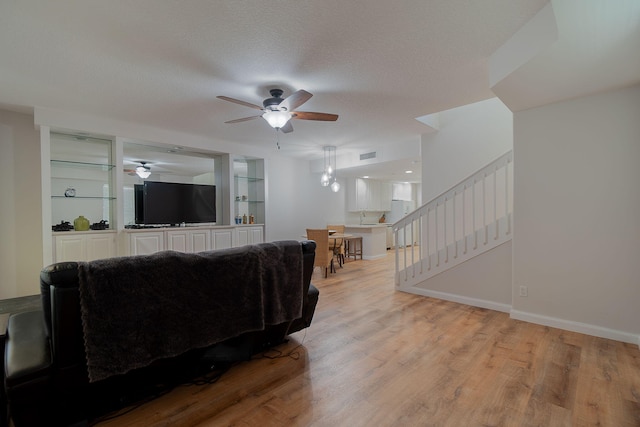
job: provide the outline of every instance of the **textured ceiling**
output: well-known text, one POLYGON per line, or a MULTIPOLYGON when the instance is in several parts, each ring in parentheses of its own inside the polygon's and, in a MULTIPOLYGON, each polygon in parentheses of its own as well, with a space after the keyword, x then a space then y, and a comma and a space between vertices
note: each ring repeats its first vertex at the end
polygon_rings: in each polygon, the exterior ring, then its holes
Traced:
MULTIPOLYGON (((315 94, 300 110, 340 114, 337 122, 293 121, 294 133, 280 135, 281 154, 308 159, 321 158, 323 145, 337 145, 340 152, 414 141, 428 128, 414 118, 496 96, 489 85, 489 57, 548 3, 544 0, 423 0, 350 2, 341 0, 244 0, 240 1, 114 0, 55 1, 24 0, 0 2, 0 107, 29 112, 34 106, 86 113, 201 136, 230 143, 275 147, 276 133, 262 119, 224 125, 224 121, 256 114, 256 110, 216 99, 220 94, 258 104, 268 96, 268 88, 281 87, 287 95, 301 88, 315 94)), ((579 17, 587 30, 597 27, 600 34, 613 33, 601 24, 614 11, 626 18, 631 38, 637 37, 638 18, 624 9, 637 11, 637 0, 595 1, 564 0, 553 3, 561 15, 579 17)), ((560 50, 554 51, 554 58, 574 59, 582 69, 592 69, 582 55, 599 50, 600 39, 588 39, 586 44, 571 45, 571 56, 560 50)), ((518 72, 536 80, 536 89, 506 80, 504 92, 524 89, 540 94, 537 83, 549 81, 544 64, 537 63, 518 72)), ((560 38, 567 38, 566 28, 559 28, 560 38)), ((557 64, 575 75, 565 62, 557 64)), ((558 87, 568 87, 561 81, 553 82, 558 87)))
POLYGON ((321 146, 329 144, 344 148, 373 146, 397 142, 418 140, 425 127, 414 118, 491 97, 488 80, 488 57, 548 2, 541 0, 432 1, 426 0, 349 2, 341 0, 289 0, 195 1, 119 0, 52 1, 20 0, 0 3, 0 106, 26 111, 35 106, 87 113, 244 144, 275 144, 275 132, 262 119, 230 125, 222 122, 255 114, 255 110, 216 99, 220 94, 260 104, 272 86, 282 87, 287 95, 300 88, 315 94, 300 110, 336 113, 341 117, 334 123, 294 120, 294 133, 279 135, 283 154, 308 158, 321 156, 321 146))

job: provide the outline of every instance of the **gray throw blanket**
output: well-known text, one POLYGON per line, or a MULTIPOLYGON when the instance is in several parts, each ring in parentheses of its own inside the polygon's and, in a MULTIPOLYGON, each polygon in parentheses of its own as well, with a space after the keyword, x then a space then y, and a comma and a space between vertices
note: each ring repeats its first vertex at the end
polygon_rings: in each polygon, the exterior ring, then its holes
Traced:
POLYGON ((194 254, 165 251, 151 255, 114 258, 79 263, 80 301, 89 379, 93 382, 137 368, 146 366, 155 360, 179 355, 191 349, 202 348, 246 332, 264 329, 266 325, 273 325, 299 318, 302 312, 302 249, 298 241, 283 241, 194 254))

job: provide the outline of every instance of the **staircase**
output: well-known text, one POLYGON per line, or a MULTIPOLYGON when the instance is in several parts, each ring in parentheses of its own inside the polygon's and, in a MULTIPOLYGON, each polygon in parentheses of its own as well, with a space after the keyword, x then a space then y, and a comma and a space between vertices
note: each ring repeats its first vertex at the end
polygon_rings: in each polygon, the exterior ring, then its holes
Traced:
POLYGON ((419 284, 440 273, 511 240, 512 235, 513 183, 513 152, 509 151, 483 168, 411 213, 393 225, 392 229, 396 242, 404 242, 402 246, 395 246, 395 285, 398 290, 415 293, 413 289, 419 284))

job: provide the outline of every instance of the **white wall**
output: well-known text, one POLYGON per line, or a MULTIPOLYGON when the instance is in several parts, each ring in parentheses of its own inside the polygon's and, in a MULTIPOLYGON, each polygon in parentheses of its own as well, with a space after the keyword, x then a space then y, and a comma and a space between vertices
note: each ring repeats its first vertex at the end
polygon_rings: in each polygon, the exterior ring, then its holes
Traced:
POLYGON ((640 85, 625 89, 571 100, 516 113, 514 117, 515 144, 513 265, 514 269, 513 316, 522 319, 636 343, 640 328, 640 173, 640 85), (528 286, 528 298, 517 297, 519 286, 528 286))
POLYGON ((320 186, 320 174, 310 174, 310 165, 308 161, 280 156, 273 156, 268 159, 267 165, 268 181, 267 179, 269 201, 267 213, 266 236, 267 241, 290 239, 300 240, 306 232, 306 228, 323 228, 329 223, 344 223, 345 205, 346 183, 342 180, 338 179, 341 185, 340 192, 334 193, 329 188, 320 186))
POLYGON ((12 298, 18 296, 31 295, 39 292, 39 273, 42 266, 42 241, 39 137, 33 126, 33 116, 0 110, 0 237, 0 298, 12 298))
MULTIPOLYGON (((439 132, 422 135, 422 199, 425 204, 513 148, 513 124, 512 113, 496 98, 483 101, 439 113, 439 132)), ((424 294, 483 307, 495 308, 504 311, 510 305, 512 284, 511 267, 511 243, 501 246, 478 258, 469 260, 452 269, 425 281, 418 286, 424 294)))
POLYGON ((507 152, 513 148, 513 137, 512 114, 498 98, 486 100, 438 113, 439 119, 439 131, 422 135, 422 201, 426 203, 507 152))

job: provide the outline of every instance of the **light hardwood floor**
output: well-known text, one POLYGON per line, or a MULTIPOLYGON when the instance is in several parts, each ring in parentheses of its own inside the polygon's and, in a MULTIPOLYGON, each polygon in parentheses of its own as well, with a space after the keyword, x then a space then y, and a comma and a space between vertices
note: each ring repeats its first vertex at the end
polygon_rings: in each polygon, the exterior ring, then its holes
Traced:
POLYGON ((284 354, 292 353, 290 357, 256 359, 235 365, 216 384, 178 387, 171 392, 113 420, 102 422, 100 426, 462 426, 640 426, 640 351, 637 346, 513 320, 507 314, 395 291, 393 284, 393 257, 391 251, 385 259, 373 261, 351 261, 326 279, 317 268, 311 281, 320 289, 320 298, 312 327, 293 335, 288 343, 277 348, 284 354))

